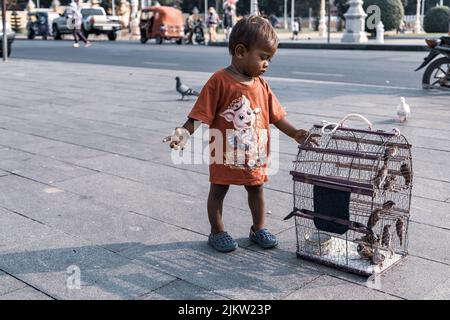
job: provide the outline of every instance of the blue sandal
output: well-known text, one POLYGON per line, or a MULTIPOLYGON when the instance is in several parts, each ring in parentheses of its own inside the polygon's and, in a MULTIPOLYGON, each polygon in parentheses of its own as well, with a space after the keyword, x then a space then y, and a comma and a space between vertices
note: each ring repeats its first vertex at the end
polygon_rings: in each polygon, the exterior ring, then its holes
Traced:
POLYGON ((266 249, 272 248, 278 245, 278 241, 275 235, 271 234, 268 230, 264 228, 255 232, 253 226, 252 226, 250 230, 250 232, 249 239, 257 244, 263 248, 266 249))
POLYGON ((215 249, 220 252, 229 252, 235 250, 238 246, 237 242, 225 231, 215 234, 210 234, 208 239, 208 243, 215 249))

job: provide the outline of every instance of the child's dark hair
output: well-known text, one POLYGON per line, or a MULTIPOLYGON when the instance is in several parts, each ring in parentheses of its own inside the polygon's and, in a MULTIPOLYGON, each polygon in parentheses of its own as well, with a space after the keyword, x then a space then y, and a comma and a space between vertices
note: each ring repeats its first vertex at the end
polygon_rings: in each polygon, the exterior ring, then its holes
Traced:
POLYGON ((249 51, 257 44, 267 45, 268 46, 275 49, 278 47, 279 39, 274 29, 268 20, 259 16, 253 15, 251 16, 242 18, 233 28, 229 40, 229 51, 231 55, 235 55, 235 49, 238 44, 244 45, 249 51))

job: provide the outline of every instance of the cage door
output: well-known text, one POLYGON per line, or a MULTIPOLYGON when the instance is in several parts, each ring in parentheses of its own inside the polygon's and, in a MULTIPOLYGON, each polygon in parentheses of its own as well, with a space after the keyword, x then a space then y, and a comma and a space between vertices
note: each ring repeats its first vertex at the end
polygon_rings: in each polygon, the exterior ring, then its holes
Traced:
MULTIPOLYGON (((350 192, 333 189, 316 185, 315 185, 313 190, 314 194, 314 211, 329 216, 349 221, 350 215, 349 211, 350 199, 350 192)), ((318 218, 314 218, 314 224, 317 229, 343 235, 348 229, 348 225, 345 225, 334 222, 328 221, 318 218)))

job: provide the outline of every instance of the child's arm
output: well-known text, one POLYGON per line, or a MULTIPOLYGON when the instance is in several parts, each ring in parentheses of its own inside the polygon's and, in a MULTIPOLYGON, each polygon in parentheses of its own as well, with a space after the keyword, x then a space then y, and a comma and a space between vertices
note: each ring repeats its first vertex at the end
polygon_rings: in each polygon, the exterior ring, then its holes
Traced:
POLYGON ((201 122, 197 121, 192 118, 188 118, 188 119, 182 127, 175 128, 174 134, 163 139, 163 143, 170 142, 170 148, 177 150, 180 148, 183 150, 185 145, 189 139, 192 134, 196 131, 201 124, 201 122))
POLYGON ((315 134, 311 136, 307 130, 300 129, 296 129, 286 118, 284 118, 273 124, 277 127, 277 128, 285 134, 294 139, 297 143, 301 144, 302 143, 309 138, 308 142, 318 146, 318 144, 315 137, 320 136, 315 134))

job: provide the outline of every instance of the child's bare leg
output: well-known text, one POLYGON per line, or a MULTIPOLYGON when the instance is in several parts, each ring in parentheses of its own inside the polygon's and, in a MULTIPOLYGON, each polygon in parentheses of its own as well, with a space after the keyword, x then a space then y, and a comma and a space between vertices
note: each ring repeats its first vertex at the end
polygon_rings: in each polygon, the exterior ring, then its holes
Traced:
POLYGON ((253 221, 253 228, 255 232, 265 227, 265 208, 264 193, 263 184, 258 186, 245 186, 248 193, 248 203, 251 210, 253 221))
POLYGON ((222 219, 223 201, 229 188, 229 185, 220 185, 211 183, 210 188, 207 205, 208 215, 209 220, 211 225, 211 233, 214 234, 224 231, 224 227, 222 219))

